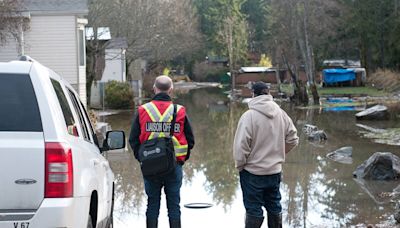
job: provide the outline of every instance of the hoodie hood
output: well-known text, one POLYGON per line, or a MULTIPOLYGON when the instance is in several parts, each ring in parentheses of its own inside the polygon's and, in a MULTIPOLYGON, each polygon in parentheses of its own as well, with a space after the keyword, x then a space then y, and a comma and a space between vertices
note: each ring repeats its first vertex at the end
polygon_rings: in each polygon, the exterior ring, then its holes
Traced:
POLYGON ((248 102, 249 109, 257 111, 263 114, 269 118, 272 118, 277 115, 280 111, 280 107, 273 101, 273 97, 270 95, 260 95, 250 100, 249 104, 248 102))

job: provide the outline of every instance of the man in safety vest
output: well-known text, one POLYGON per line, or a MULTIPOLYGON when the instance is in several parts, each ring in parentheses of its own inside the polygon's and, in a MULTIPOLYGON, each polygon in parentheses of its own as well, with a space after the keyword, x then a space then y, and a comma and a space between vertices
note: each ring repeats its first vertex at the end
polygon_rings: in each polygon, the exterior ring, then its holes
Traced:
MULTIPOLYGON (((165 176, 157 178, 144 178, 145 191, 148 197, 148 201, 146 215, 146 220, 147 228, 157 228, 160 205, 161 190, 163 186, 166 196, 170 228, 181 228, 180 195, 180 190, 182 183, 182 166, 190 155, 190 151, 194 145, 194 138, 189 120, 186 115, 185 107, 177 104, 176 117, 176 123, 174 127, 173 141, 177 164, 175 171, 165 176)), ((151 101, 139 107, 135 117, 133 121, 129 141, 135 156, 139 161, 138 153, 141 144, 150 139, 158 137, 163 137, 170 132, 159 127, 159 123, 168 122, 172 117, 174 106, 170 96, 173 89, 173 82, 168 76, 162 75, 156 78, 153 88, 155 95, 151 101)))

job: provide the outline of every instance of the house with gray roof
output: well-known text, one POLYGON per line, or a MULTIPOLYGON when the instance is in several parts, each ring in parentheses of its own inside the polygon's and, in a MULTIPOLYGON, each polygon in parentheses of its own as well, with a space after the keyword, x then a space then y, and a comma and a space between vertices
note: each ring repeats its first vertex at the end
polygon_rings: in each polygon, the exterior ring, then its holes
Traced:
POLYGON ((116 37, 107 42, 105 50, 105 68, 101 80, 102 82, 106 82, 112 80, 124 82, 126 81, 126 59, 125 55, 128 44, 126 38, 120 37, 116 37))
POLYGON ((22 30, 18 36, 9 40, 5 45, 0 47, 0 61, 9 61, 17 59, 21 55, 28 55, 39 62, 55 71, 66 79, 78 92, 83 102, 86 103, 86 75, 85 42, 85 26, 88 20, 84 17, 88 14, 87 0, 22 0, 23 6, 21 10, 23 19, 28 22, 28 28, 26 31, 22 30))

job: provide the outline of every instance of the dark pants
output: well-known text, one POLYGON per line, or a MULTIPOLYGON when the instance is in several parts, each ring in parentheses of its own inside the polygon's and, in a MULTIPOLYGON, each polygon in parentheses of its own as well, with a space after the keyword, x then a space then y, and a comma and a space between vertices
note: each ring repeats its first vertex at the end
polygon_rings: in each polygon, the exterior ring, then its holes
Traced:
POLYGON ((281 173, 270 175, 256 175, 252 174, 245 170, 240 171, 240 182, 243 194, 243 200, 247 215, 255 217, 263 217, 263 212, 262 207, 264 206, 269 214, 276 215, 280 214, 282 210, 281 203, 280 205, 281 196, 280 191, 281 173))
POLYGON ((180 190, 182 183, 182 166, 177 164, 175 171, 162 178, 151 178, 153 179, 144 178, 145 191, 148 197, 147 208, 146 215, 147 219, 158 219, 160 206, 161 192, 163 186, 166 197, 168 211, 168 215, 169 219, 180 219, 181 214, 180 207, 180 190))

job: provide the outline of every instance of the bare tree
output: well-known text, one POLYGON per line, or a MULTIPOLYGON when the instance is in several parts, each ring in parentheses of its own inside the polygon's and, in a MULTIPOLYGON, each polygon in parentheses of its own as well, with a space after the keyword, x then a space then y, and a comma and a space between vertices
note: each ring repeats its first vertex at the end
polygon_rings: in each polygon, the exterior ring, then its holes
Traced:
POLYGON ((294 88, 294 93, 292 100, 298 105, 302 104, 307 106, 308 102, 308 98, 307 91, 304 84, 298 79, 298 71, 301 65, 301 61, 300 52, 298 46, 298 35, 297 31, 298 23, 297 8, 292 4, 296 4, 296 0, 272 0, 271 2, 270 26, 271 34, 270 39, 266 42, 269 42, 270 49, 272 49, 274 54, 273 57, 275 64, 285 66, 290 74, 294 88))
POLYGON ((235 78, 238 62, 240 62, 245 55, 247 50, 247 30, 246 24, 244 19, 237 15, 232 14, 226 17, 221 26, 221 30, 219 31, 219 35, 220 41, 227 50, 227 54, 229 58, 229 67, 231 78, 231 99, 235 101, 235 78))
MULTIPOLYGON (((23 8, 21 0, 0 0, 0 46, 5 44, 8 40, 13 38, 17 40, 21 47, 23 41, 23 32, 28 29, 28 24, 26 20, 22 16, 21 12, 23 8)), ((21 55, 21 50, 20 53, 21 55)))
POLYGON ((197 19, 190 0, 176 0, 172 1, 154 0, 130 0, 126 1, 116 0, 114 3, 116 10, 108 18, 112 32, 118 36, 126 37, 128 41, 127 59, 128 65, 136 59, 141 58, 153 61, 159 61, 168 60, 180 55, 188 51, 192 51, 197 48, 200 41, 200 34, 198 31, 197 19))
MULTIPOLYGON (((88 103, 90 104, 90 98, 92 83, 103 74, 104 69, 105 65, 105 60, 104 56, 105 54, 106 42, 98 39, 105 34, 99 34, 99 29, 101 27, 103 27, 106 22, 104 15, 110 14, 113 10, 111 5, 108 0, 89 0, 88 3, 89 10, 88 19, 88 27, 91 27, 92 31, 91 37, 88 37, 88 41, 86 43, 86 83, 88 103)), ((107 32, 105 31, 100 31, 101 32, 107 32)), ((88 36, 88 34, 85 35, 88 36)))
POLYGON ((314 104, 319 104, 319 97, 316 86, 316 82, 315 77, 316 73, 313 46, 311 42, 310 31, 309 27, 310 19, 309 20, 310 9, 309 0, 303 0, 301 3, 303 10, 299 17, 300 20, 297 20, 299 24, 296 29, 297 35, 297 40, 300 51, 304 64, 304 66, 307 77, 308 82, 313 96, 314 104))
POLYGON ((168 1, 162 0, 91 0, 89 3, 89 26, 93 27, 94 36, 87 46, 88 66, 87 71, 87 87, 89 92, 91 86, 97 75, 102 73, 103 59, 106 43, 97 39, 98 36, 97 31, 97 27, 109 27, 111 31, 112 37, 124 37, 127 41, 128 47, 126 53, 126 69, 129 71, 131 64, 136 60, 141 58, 150 61, 154 67, 158 62, 167 61, 187 53, 193 52, 200 47, 201 41, 201 36, 198 30, 198 21, 196 13, 192 5, 191 0, 172 0, 168 1))
POLYGON ((153 62, 169 60, 177 56, 193 51, 199 47, 201 36, 198 30, 198 21, 197 16, 193 8, 191 0, 173 0, 169 1, 161 0, 92 0, 96 6, 91 9, 92 16, 89 19, 89 23, 101 26, 106 26, 110 27, 113 37, 126 37, 128 44, 128 48, 126 54, 128 69, 130 64, 137 59, 142 58, 153 62))
MULTIPOLYGON (((286 59, 285 65, 292 69, 289 71, 295 74, 298 69, 303 66, 307 77, 307 81, 311 90, 315 104, 319 104, 319 97, 316 86, 316 62, 319 60, 314 51, 314 47, 319 47, 321 51, 324 45, 326 45, 333 31, 336 31, 337 22, 334 18, 339 10, 336 1, 310 0, 271 0, 271 27, 273 32, 272 37, 274 40, 272 49, 280 49, 281 51, 275 51, 275 58, 277 59, 284 55, 286 59)), ((301 88, 303 85, 299 82, 294 82, 295 86, 295 90, 304 91, 295 94, 301 94, 307 91, 301 88)), ((308 97, 304 94, 300 96, 307 100, 300 101, 300 103, 308 103, 308 97)), ((293 77, 294 81, 298 80, 297 77, 293 77)))

